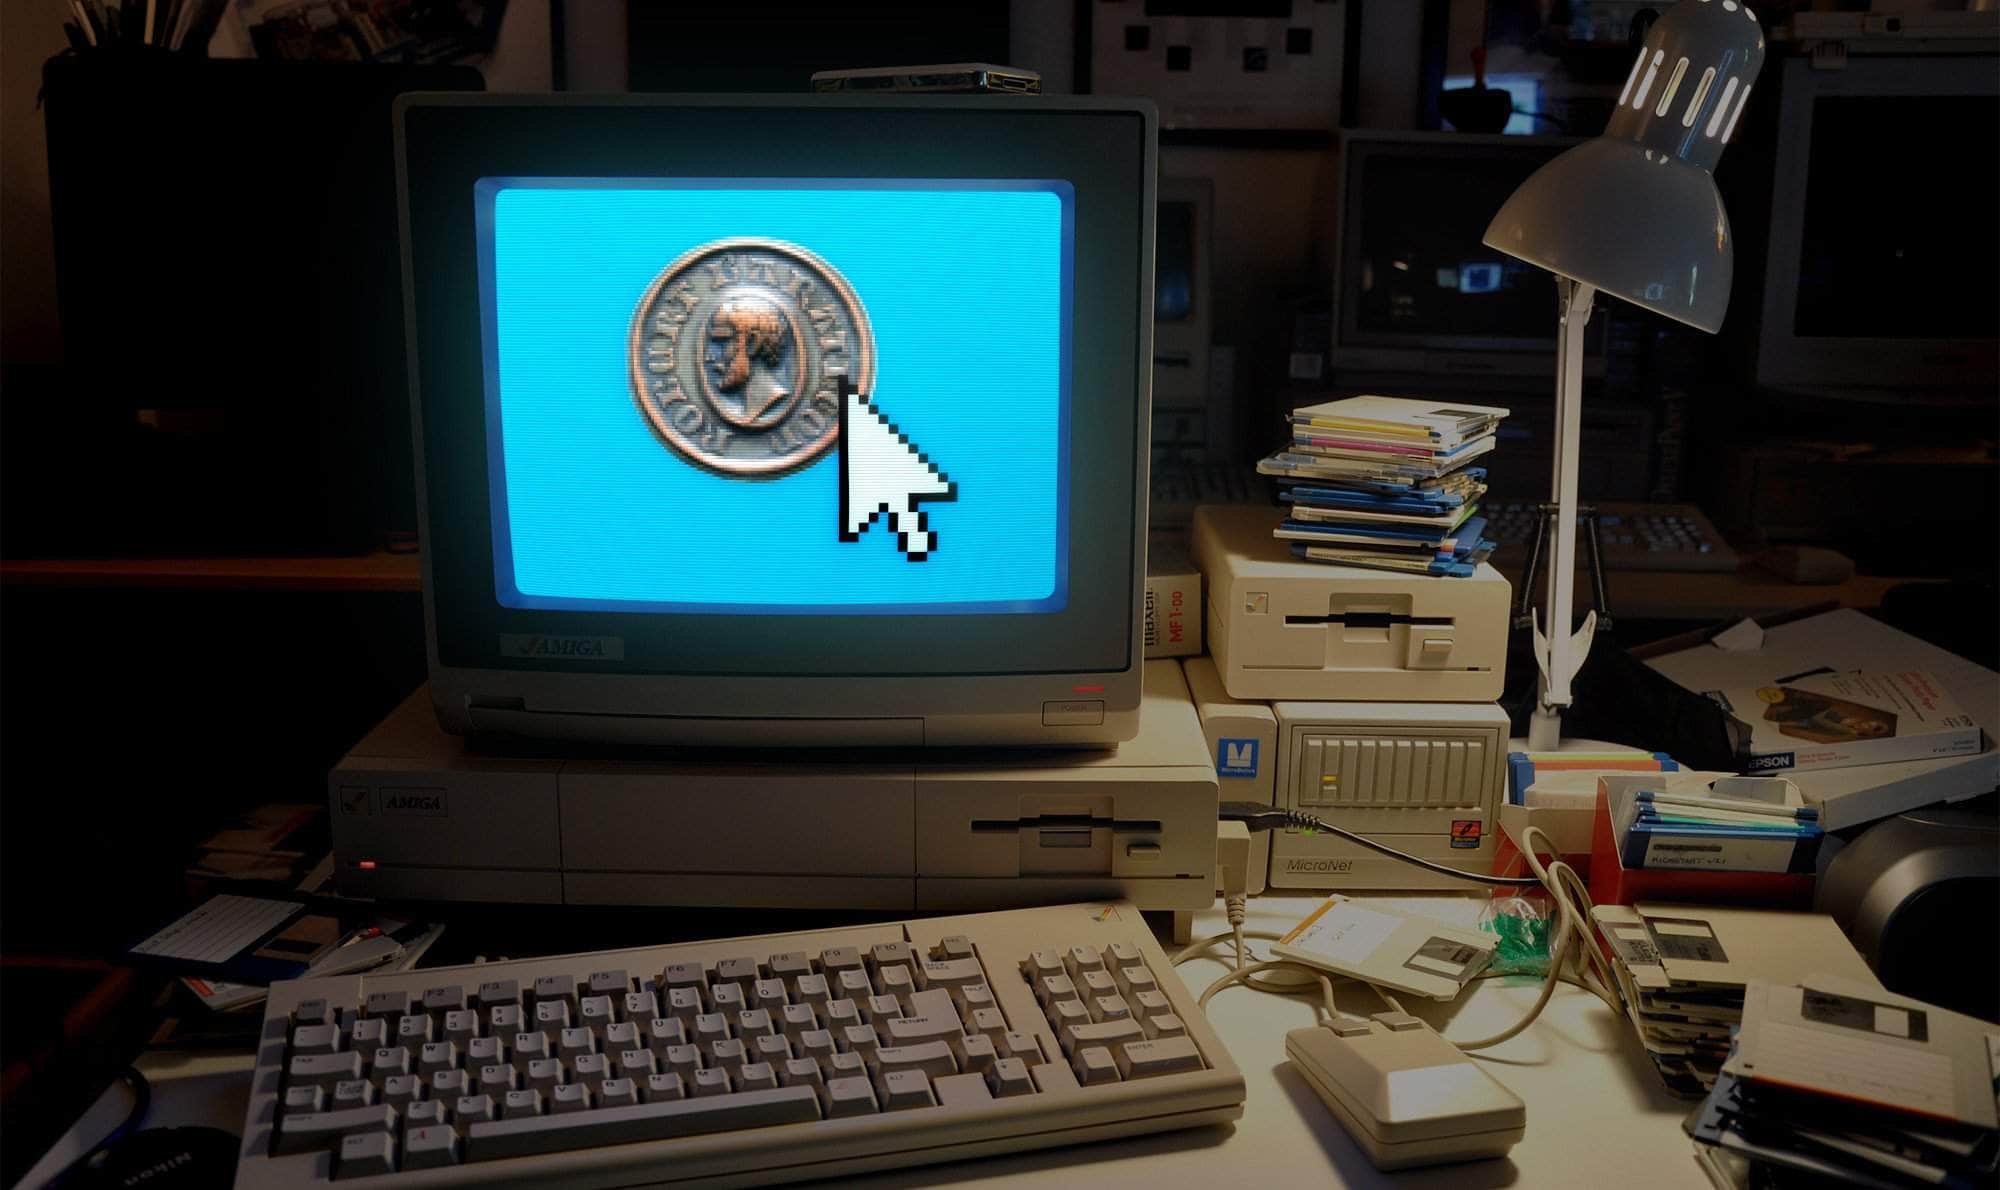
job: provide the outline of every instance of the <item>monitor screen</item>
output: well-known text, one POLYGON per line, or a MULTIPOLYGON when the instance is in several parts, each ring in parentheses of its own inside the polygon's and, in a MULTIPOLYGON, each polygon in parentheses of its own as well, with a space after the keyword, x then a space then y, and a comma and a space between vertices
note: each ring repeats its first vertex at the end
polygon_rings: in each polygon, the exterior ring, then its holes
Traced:
POLYGON ((891 616, 1061 611, 1068 599, 1068 426, 1074 188, 1063 180, 485 177, 476 185, 495 596, 505 607, 604 611, 891 616), (979 279, 978 301, 966 301, 966 279, 979 279))
POLYGON ((1348 217, 1359 220, 1357 252, 1341 265, 1351 276, 1355 328, 1364 339, 1378 336, 1394 340, 1546 340, 1551 338, 1556 297, 1552 274, 1481 244, 1488 222, 1514 190, 1555 152, 1475 152, 1412 154, 1382 152, 1367 156, 1356 181, 1363 203, 1348 217))
POLYGON ((1992 339, 2000 320, 2000 217, 2000 158, 1991 149, 2000 142, 2000 98, 1987 95, 1827 95, 1814 100, 1793 334, 1811 338, 1930 339, 1992 339))

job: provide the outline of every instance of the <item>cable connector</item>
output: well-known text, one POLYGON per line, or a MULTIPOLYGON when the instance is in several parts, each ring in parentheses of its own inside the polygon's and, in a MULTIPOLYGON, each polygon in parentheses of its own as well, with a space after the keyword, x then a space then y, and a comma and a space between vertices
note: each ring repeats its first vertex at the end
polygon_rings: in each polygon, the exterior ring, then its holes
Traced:
POLYGON ((1219 803, 1218 816, 1223 823, 1240 823, 1250 832, 1260 832, 1281 829, 1313 829, 1320 824, 1311 816, 1257 802, 1241 801, 1228 801, 1219 803))
MULTIPOLYGON (((1240 903, 1247 896, 1250 856, 1250 831, 1242 822, 1224 820, 1218 823, 1216 868, 1226 908, 1232 899, 1240 903)), ((1231 925, 1241 925, 1240 917, 1231 920, 1231 925)))

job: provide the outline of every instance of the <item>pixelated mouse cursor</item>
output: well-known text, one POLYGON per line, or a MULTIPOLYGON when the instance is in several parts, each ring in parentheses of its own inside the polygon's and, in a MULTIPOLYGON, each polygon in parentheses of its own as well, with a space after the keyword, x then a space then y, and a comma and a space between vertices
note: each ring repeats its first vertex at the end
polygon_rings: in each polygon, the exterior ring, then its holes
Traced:
POLYGON ((908 561, 924 561, 936 547, 936 534, 928 529, 926 514, 918 509, 918 502, 955 499, 955 484, 855 388, 847 377, 838 381, 841 406, 839 430, 839 538, 853 543, 877 516, 886 516, 889 530, 897 534, 899 547, 908 561))

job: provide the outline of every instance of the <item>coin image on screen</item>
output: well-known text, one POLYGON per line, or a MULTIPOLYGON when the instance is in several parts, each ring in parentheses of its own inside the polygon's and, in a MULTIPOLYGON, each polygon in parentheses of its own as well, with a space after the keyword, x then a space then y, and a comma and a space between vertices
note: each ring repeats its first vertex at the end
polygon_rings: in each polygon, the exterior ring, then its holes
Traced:
POLYGON ((667 265, 646 290, 635 311, 630 338, 630 367, 635 400, 657 437, 690 462, 718 473, 742 476, 777 476, 810 464, 836 440, 839 423, 838 377, 847 376, 861 393, 873 392, 874 349, 866 310, 845 277, 817 255, 796 245, 765 238, 730 238, 698 246, 667 265))

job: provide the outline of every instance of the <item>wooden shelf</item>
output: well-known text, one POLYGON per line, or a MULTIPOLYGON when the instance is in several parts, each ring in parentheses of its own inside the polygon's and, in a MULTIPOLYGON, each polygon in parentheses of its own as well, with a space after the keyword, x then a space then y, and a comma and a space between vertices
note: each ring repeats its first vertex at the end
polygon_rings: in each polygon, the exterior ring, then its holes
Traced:
POLYGON ((281 558, 277 557, 212 558, 0 560, 0 584, 17 587, 106 587, 345 593, 398 592, 416 593, 421 590, 420 565, 417 554, 378 553, 358 556, 281 558))

